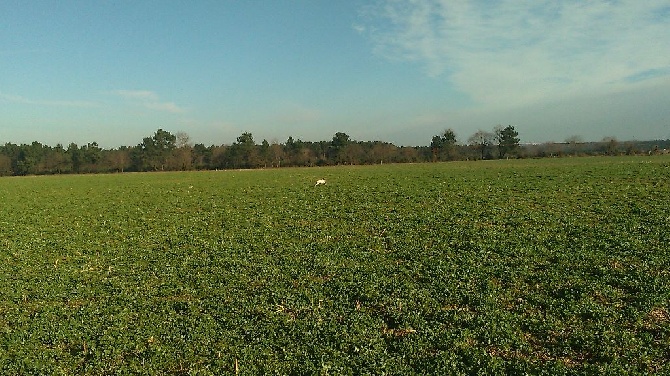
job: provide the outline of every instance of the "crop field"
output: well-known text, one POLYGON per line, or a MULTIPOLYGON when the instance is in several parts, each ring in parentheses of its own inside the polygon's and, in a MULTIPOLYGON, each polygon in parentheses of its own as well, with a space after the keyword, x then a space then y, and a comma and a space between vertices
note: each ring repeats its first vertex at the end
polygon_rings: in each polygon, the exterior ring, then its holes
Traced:
POLYGON ((200 172, 0 178, 0 375, 156 374, 213 375, 308 374, 631 374, 670 373, 670 156, 526 160, 200 172), (313 186, 322 177, 328 184, 313 186))

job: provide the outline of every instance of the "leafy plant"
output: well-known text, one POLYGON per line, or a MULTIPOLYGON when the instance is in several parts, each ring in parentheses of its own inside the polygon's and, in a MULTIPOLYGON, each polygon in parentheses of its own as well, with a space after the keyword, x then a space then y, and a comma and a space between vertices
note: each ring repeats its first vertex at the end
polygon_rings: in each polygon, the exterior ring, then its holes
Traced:
POLYGON ((0 371, 4 374, 421 374, 495 374, 658 373, 670 371, 670 287, 667 222, 670 206, 668 157, 638 158, 617 157, 298 169, 14 178, 0 179, 1 230, 0 235, 0 371), (325 176, 329 184, 314 190, 314 180, 325 176))

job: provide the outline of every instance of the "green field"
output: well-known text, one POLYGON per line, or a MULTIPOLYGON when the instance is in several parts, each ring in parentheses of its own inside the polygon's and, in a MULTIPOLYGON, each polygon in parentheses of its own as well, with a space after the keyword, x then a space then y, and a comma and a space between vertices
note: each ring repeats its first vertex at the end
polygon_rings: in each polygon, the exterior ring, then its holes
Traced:
POLYGON ((0 178, 0 374, 181 374, 198 375, 243 374, 573 374, 670 373, 670 157, 614 157, 281 169, 267 170, 0 178), (328 185, 314 187, 315 180, 326 177, 328 185))

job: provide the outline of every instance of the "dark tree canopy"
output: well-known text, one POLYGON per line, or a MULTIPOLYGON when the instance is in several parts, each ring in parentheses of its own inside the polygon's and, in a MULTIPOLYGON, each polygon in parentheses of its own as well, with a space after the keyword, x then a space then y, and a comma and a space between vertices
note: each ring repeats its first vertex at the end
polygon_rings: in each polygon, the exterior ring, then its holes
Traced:
POLYGON ((441 135, 437 135, 433 136, 430 146, 432 154, 432 160, 434 161, 455 160, 457 155, 456 148, 457 140, 455 132, 451 129, 446 129, 441 135))
POLYGON ((447 129, 432 138, 428 146, 397 146, 389 142, 375 141, 356 141, 345 132, 337 132, 331 140, 305 141, 289 136, 284 143, 263 141, 257 145, 251 132, 243 132, 230 144, 213 145, 207 146, 201 143, 191 144, 189 135, 184 132, 173 133, 159 128, 153 135, 146 137, 136 146, 122 146, 116 149, 102 149, 96 141, 79 146, 75 143, 51 147, 36 141, 19 145, 8 143, 0 146, 0 176, 18 175, 77 173, 99 173, 137 171, 164 171, 251 168, 262 168, 351 164, 397 163, 502 158, 512 156, 520 158, 575 155, 664 154, 670 149, 670 140, 640 141, 619 141, 612 137, 607 137, 598 142, 585 142, 578 136, 572 136, 566 142, 521 145, 515 128, 510 125, 506 127, 496 126, 491 133, 481 129, 469 137, 466 144, 460 144, 453 129, 447 129))
POLYGON ((519 144, 520 140, 518 137, 518 133, 513 126, 509 125, 503 129, 500 125, 495 127, 494 131, 496 140, 498 142, 498 146, 499 158, 503 158, 512 154, 519 148, 519 144))
POLYGON ((176 146, 176 136, 162 129, 158 129, 152 137, 145 137, 140 145, 138 145, 138 151, 135 155, 134 162, 138 170, 164 170, 169 156, 176 146))

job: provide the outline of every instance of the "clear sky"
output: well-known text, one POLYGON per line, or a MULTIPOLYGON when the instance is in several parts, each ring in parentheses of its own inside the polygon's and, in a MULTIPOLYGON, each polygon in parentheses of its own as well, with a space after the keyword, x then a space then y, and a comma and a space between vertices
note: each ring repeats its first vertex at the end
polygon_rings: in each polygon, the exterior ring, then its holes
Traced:
POLYGON ((347 132, 352 139, 389 141, 399 145, 428 145, 432 136, 452 127, 462 142, 479 129, 490 130, 497 124, 515 126, 523 142, 562 141, 574 134, 591 141, 613 136, 621 140, 670 139, 670 0, 496 0, 270 0, 156 1, 134 0, 1 0, 0 5, 0 142, 60 144, 97 142, 104 148, 136 145, 159 129, 188 132, 193 142, 208 145, 230 144, 244 131, 253 133, 254 139, 283 142, 290 136, 307 141, 330 140, 337 131, 347 132))

